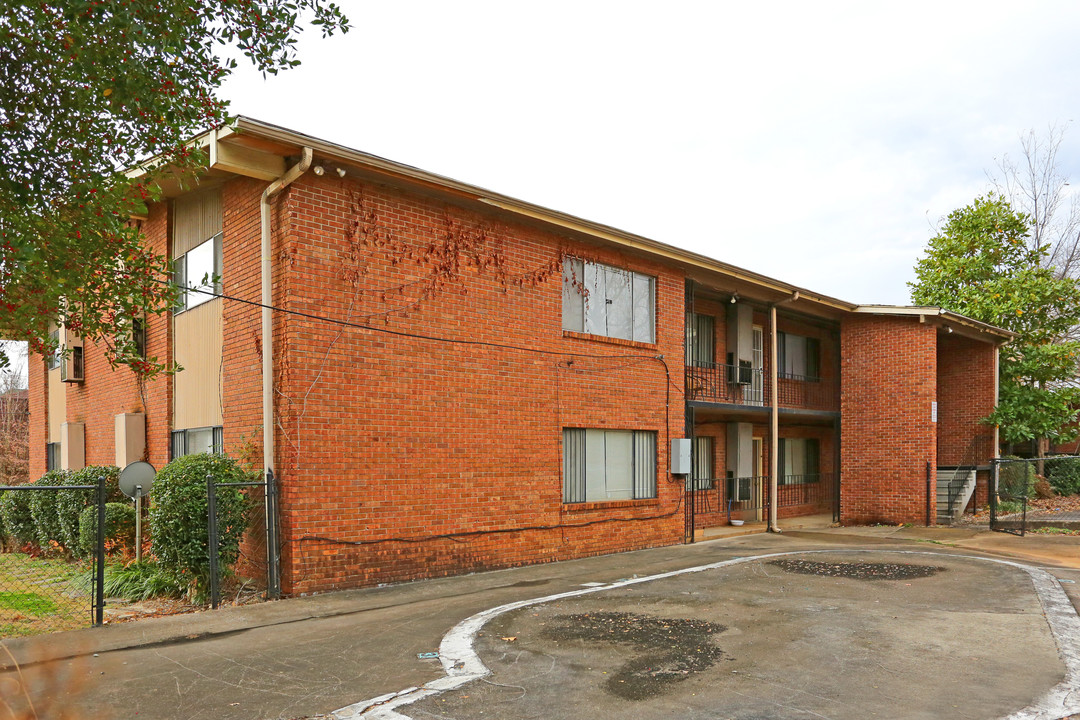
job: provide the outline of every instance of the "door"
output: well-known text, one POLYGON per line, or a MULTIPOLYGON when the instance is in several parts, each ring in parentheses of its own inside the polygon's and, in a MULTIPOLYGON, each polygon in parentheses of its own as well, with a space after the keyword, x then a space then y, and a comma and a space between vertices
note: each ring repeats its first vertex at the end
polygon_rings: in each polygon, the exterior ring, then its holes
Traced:
POLYGON ((759 406, 764 405, 763 364, 764 353, 763 348, 763 328, 759 326, 752 326, 752 372, 750 385, 744 389, 746 403, 759 406))

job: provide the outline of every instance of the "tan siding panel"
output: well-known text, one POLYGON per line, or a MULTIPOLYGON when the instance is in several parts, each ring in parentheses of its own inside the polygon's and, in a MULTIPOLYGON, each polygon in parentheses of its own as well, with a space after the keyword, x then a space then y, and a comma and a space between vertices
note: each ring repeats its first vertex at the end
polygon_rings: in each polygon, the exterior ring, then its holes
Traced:
POLYGON ((211 237, 222 231, 222 204, 220 188, 214 188, 174 199, 173 254, 174 259, 181 256, 211 237))
POLYGON ((174 406, 173 429, 183 429, 222 425, 221 390, 222 331, 222 300, 215 299, 174 317, 174 359, 184 369, 176 374, 174 380, 174 406))
POLYGON ((60 427, 66 420, 66 386, 61 380, 60 368, 48 371, 48 420, 49 442, 60 442, 61 438, 60 427))

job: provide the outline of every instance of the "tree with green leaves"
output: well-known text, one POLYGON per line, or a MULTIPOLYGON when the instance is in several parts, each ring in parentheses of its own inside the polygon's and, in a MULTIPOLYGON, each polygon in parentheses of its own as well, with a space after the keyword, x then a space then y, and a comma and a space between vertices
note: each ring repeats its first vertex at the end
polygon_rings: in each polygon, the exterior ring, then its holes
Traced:
POLYGON ((1003 197, 992 193, 950 214, 938 234, 929 241, 925 254, 915 266, 917 280, 910 284, 914 304, 940 306, 1016 333, 1018 337, 1002 347, 1000 358, 1000 402, 986 421, 1000 425, 1003 440, 1013 445, 1045 437, 1060 442, 1075 438, 1080 395, 1076 382, 1080 343, 1066 340, 1071 328, 1080 322, 1080 286, 1074 278, 1055 275, 1054 268, 1043 263, 1048 247, 1029 242, 1029 218, 1014 210, 1003 197))
MULTIPOLYGON (((46 0, 28 4, 8 3, 0 14, 0 338, 28 341, 35 353, 53 352, 58 341, 50 338, 50 326, 60 326, 106 347, 110 362, 127 364, 145 376, 165 369, 156 359, 138 357, 132 332, 116 332, 141 315, 163 311, 174 305, 177 290, 169 285, 169 261, 142 243, 136 218, 145 212, 146 203, 158 198, 157 181, 164 172, 182 177, 206 161, 201 151, 189 142, 194 135, 227 122, 227 103, 215 94, 237 62, 221 55, 235 47, 266 75, 297 65, 295 44, 302 27, 302 15, 327 36, 350 28, 336 4, 317 0, 46 0), (140 163, 143 173, 125 172, 140 163)), ((0 368, 8 363, 0 351, 0 368)))

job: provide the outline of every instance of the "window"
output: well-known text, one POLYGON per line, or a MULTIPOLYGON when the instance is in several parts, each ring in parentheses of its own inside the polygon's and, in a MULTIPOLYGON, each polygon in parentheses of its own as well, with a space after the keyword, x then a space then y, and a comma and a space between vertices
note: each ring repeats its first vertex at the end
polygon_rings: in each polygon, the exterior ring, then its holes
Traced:
POLYGON ((656 433, 649 431, 625 431, 567 428, 563 432, 564 462, 564 502, 572 503, 651 498, 656 497, 656 433))
POLYGON ((715 339, 714 328, 714 320, 712 316, 695 313, 687 313, 686 324, 686 337, 685 360, 687 366, 696 367, 710 367, 714 361, 714 343, 715 339))
POLYGON ((46 470, 49 471, 60 469, 61 442, 49 442, 46 447, 46 470))
POLYGON ((177 312, 193 308, 213 299, 213 295, 206 293, 220 293, 222 289, 220 282, 223 262, 222 251, 222 233, 220 232, 174 260, 174 283, 179 287, 192 289, 192 291, 184 292, 176 308, 177 312))
POLYGON ((778 371, 780 377, 815 382, 820 381, 820 341, 816 338, 811 338, 780 331, 778 339, 778 371))
POLYGON ((60 333, 58 328, 50 332, 50 340, 54 347, 54 351, 47 357, 47 365, 49 370, 53 370, 59 368, 62 354, 62 349, 60 346, 60 333))
POLYGON ((814 483, 818 482, 820 478, 820 444, 818 439, 812 438, 779 438, 779 459, 780 476, 778 480, 778 485, 790 485, 814 483))
POLYGON ((220 426, 172 431, 170 441, 170 458, 173 459, 187 455, 203 453, 212 453, 219 454, 224 452, 223 441, 223 428, 220 426))
POLYGON ((564 261, 563 284, 563 329, 628 340, 650 343, 655 342, 654 301, 655 279, 650 276, 613 267, 566 257, 564 261))
POLYGON ((708 489, 712 487, 714 478, 714 438, 710 436, 695 436, 693 440, 693 460, 692 489, 708 489))

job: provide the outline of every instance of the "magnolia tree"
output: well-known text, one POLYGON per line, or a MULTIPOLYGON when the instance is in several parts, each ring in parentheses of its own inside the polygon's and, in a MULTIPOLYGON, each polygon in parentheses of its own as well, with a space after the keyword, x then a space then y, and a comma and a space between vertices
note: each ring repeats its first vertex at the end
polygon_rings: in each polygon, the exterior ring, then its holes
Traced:
MULTIPOLYGON (((227 121, 227 104, 215 94, 237 61, 219 56, 230 47, 237 48, 265 75, 299 64, 294 52, 303 14, 326 35, 349 30, 348 22, 335 4, 314 0, 132 0, 107 2, 88 0, 48 1, 9 5, 0 16, 0 230, 0 337, 27 341, 36 353, 52 352, 58 342, 50 337, 50 326, 61 326, 107 348, 110 362, 127 364, 146 376, 165 368, 158 360, 137 356, 133 333, 119 332, 135 318, 172 307, 177 290, 169 285, 169 261, 143 244, 136 218, 158 194, 155 181, 164 171, 181 177, 206 160, 188 142, 195 134, 227 121), (135 175, 125 172, 141 162, 145 171, 135 175)), ((0 351, 0 368, 8 363, 0 351)))
POLYGON ((933 237, 915 268, 917 280, 910 284, 914 304, 940 306, 1014 332, 1019 336, 1002 347, 1000 359, 1000 401, 986 421, 1000 425, 1003 441, 1014 444, 1045 438, 1061 442, 1075 438, 1080 392, 1075 386, 1080 343, 1065 339, 1080 319, 1080 287, 1075 279, 1059 275, 1044 262, 1048 247, 1029 242, 1029 217, 1015 211, 1005 199, 992 193, 950 214, 937 236, 933 237))

